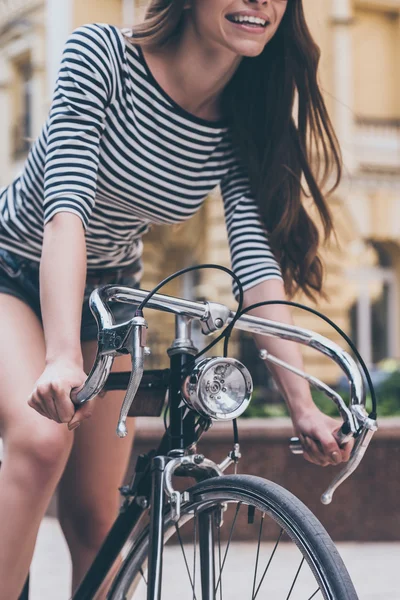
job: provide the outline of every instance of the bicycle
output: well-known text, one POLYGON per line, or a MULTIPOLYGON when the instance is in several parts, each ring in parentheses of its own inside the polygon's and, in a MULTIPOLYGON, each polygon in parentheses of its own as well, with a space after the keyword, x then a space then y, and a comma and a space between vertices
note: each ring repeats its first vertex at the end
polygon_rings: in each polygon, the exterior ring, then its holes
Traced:
MULTIPOLYGON (((310 511, 292 494, 272 482, 248 475, 223 474, 230 465, 236 466, 240 457, 240 448, 236 435, 233 449, 219 465, 197 453, 197 441, 211 426, 213 420, 230 421, 241 415, 250 402, 252 387, 251 377, 245 366, 235 359, 223 357, 204 358, 196 362, 194 358, 198 353, 191 340, 191 323, 197 319, 205 336, 220 331, 234 321, 235 315, 225 305, 209 302, 196 302, 159 294, 149 297, 146 291, 110 285, 95 290, 90 299, 91 308, 99 326, 98 353, 93 367, 84 386, 72 399, 78 405, 96 396, 104 389, 127 389, 116 432, 121 437, 125 437, 127 416, 161 416, 167 395, 170 422, 157 450, 139 457, 131 484, 120 489, 124 500, 115 524, 72 600, 92 600, 111 572, 117 572, 107 592, 107 600, 169 600, 177 595, 176 590, 169 594, 163 576, 163 566, 170 547, 182 552, 181 568, 173 565, 179 586, 179 597, 206 600, 249 597, 254 600, 267 590, 274 600, 293 598, 341 600, 357 600, 357 594, 345 566, 327 533, 310 511), (142 305, 145 300, 148 308, 175 314, 176 337, 169 349, 170 366, 168 370, 144 370, 147 324, 140 310, 129 322, 116 325, 108 303, 112 301, 142 305), (254 542, 254 571, 242 570, 239 585, 249 584, 246 593, 239 587, 225 595, 230 582, 226 580, 228 554, 232 550, 235 527, 250 528, 254 542), (129 353, 132 358, 132 373, 109 373, 115 356, 129 353), (286 549, 291 541, 290 555, 298 551, 295 561, 289 564, 286 550, 278 569, 286 568, 285 575, 272 578, 271 569, 282 546, 286 549), (181 490, 176 488, 175 477, 195 479, 195 483, 181 490), (272 545, 263 542, 265 533, 277 535, 272 545), (266 548, 270 551, 265 559, 260 559, 266 548)), ((279 337, 311 346, 336 361, 347 375, 350 384, 351 400, 349 408, 337 393, 322 382, 300 371, 294 370, 335 401, 343 418, 340 437, 343 444, 353 436, 355 440, 351 458, 321 498, 324 503, 329 503, 335 490, 357 468, 377 427, 366 411, 364 383, 358 367, 352 357, 331 341, 311 331, 246 315, 239 318, 234 324, 240 330, 279 337)), ((261 350, 261 358, 292 370, 291 366, 261 350)), ((302 452, 299 440, 293 438, 290 445, 293 452, 302 452)))

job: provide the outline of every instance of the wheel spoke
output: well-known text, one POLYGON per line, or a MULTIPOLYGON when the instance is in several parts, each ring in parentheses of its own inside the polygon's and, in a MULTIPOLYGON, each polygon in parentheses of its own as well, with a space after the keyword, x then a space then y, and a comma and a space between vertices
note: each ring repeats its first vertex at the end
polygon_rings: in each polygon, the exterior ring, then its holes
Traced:
POLYGON ((255 600, 258 594, 262 584, 264 580, 270 566, 277 549, 282 537, 284 532, 282 528, 281 530, 278 539, 275 544, 274 548, 270 557, 267 565, 264 571, 259 584, 257 588, 256 592, 252 599, 253 600, 255 600))
MULTIPOLYGON (((209 600, 222 600, 224 596, 237 597, 238 591, 244 600, 260 600, 264 598, 292 600, 297 596, 307 600, 314 600, 331 597, 324 590, 336 589, 336 596, 356 600, 357 594, 343 563, 334 552, 326 552, 326 548, 333 547, 330 539, 317 520, 312 517, 296 499, 289 496, 290 502, 283 491, 267 481, 252 478, 225 476, 215 483, 211 480, 197 484, 191 490, 190 501, 182 505, 181 520, 175 525, 171 521, 169 512, 165 516, 164 543, 168 546, 175 539, 175 546, 166 550, 162 587, 163 598, 175 598, 185 595, 187 599, 198 600, 203 597, 209 600), (248 525, 244 537, 253 539, 248 552, 239 542, 238 535, 246 525, 246 515, 248 525), (181 552, 187 576, 175 577, 174 569, 181 552), (223 530, 223 509, 228 510, 223 530), (275 534, 275 541, 270 541, 270 533, 275 534), (306 516, 310 522, 303 526, 306 516)), ((146 567, 149 556, 149 533, 145 528, 129 551, 112 587, 112 597, 139 600, 145 591, 152 587, 146 567)))
POLYGON ((233 534, 233 532, 236 522, 241 505, 240 501, 237 505, 235 514, 228 538, 227 546, 225 551, 221 569, 216 587, 215 591, 215 595, 217 593, 219 585, 220 585, 222 574, 225 564, 226 560, 233 534))
POLYGON ((197 600, 195 593, 195 590, 193 581, 191 575, 190 570, 185 551, 182 539, 178 525, 176 523, 175 527, 178 538, 185 564, 187 572, 193 592, 194 596, 194 599, 197 600))
MULTIPOLYGON (((221 542, 221 537, 220 532, 221 528, 220 524, 217 524, 217 528, 218 532, 217 534, 218 538, 218 554, 219 572, 221 575, 222 571, 222 563, 221 542)), ((221 580, 219 589, 220 591, 220 600, 222 600, 222 580, 221 580)))
POLYGON ((195 592, 196 578, 196 561, 197 539, 197 511, 195 511, 194 514, 194 546, 193 567, 193 600, 196 600, 195 592))
POLYGON ((254 600, 255 596, 256 581, 257 577, 260 548, 262 533, 265 514, 266 513, 262 513, 261 521, 260 526, 258 538, 258 543, 257 547, 256 560, 255 570, 253 583, 252 596, 252 600, 254 600))
POLYGON ((292 585, 286 600, 289 600, 291 595, 294 588, 300 572, 305 560, 305 558, 303 557, 299 567, 298 569, 292 585))

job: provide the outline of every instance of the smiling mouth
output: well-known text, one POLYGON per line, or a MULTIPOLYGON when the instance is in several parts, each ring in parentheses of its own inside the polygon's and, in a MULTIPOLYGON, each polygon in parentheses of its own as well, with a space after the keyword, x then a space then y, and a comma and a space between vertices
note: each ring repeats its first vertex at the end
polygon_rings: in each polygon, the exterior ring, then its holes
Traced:
POLYGON ((265 28, 269 25, 269 21, 266 20, 260 17, 249 16, 237 15, 229 15, 225 17, 229 21, 235 24, 242 25, 249 27, 260 28, 265 28))

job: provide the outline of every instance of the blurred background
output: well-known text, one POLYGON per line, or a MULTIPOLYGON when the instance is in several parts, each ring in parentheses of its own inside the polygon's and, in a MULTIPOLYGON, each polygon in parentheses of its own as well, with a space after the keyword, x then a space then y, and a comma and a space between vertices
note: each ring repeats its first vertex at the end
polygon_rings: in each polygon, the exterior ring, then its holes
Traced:
MULTIPOLYGON (((317 306, 352 337, 373 374, 380 400, 380 430, 364 462, 355 475, 338 491, 336 504, 328 508, 319 506, 318 496, 332 476, 332 470, 324 471, 289 455, 286 440, 292 431, 284 407, 251 341, 244 336, 235 338, 236 354, 245 356, 255 378, 256 394, 247 418, 241 425, 245 449, 242 470, 267 476, 285 485, 303 499, 325 524, 336 540, 400 540, 399 488, 400 394, 400 78, 400 0, 303 0, 310 28, 322 51, 320 82, 344 153, 345 169, 342 183, 330 200, 337 231, 337 239, 323 248, 328 298, 317 306), (260 467, 259 453, 267 458, 260 467)), ((37 136, 47 116, 65 39, 75 27, 88 22, 105 22, 128 27, 143 17, 145 2, 129 0, 0 0, 0 185, 8 184, 22 166, 32 139, 37 136)), ((222 203, 217 190, 209 197, 201 211, 178 231, 156 227, 146 236, 144 290, 175 270, 197 263, 214 262, 230 266, 222 203)), ((168 291, 193 299, 206 297, 234 306, 230 280, 214 272, 196 272, 176 281, 168 291)), ((345 386, 335 365, 306 348, 304 354, 307 371, 344 391, 345 386)), ((151 338, 152 365, 165 364, 164 353, 172 338, 172 321, 168 320, 151 338)), ((147 449, 159 433, 163 425, 143 420, 138 429, 136 450, 147 449)), ((216 428, 207 451, 218 459, 231 445, 231 430, 216 428)), ((295 311, 297 325, 313 329, 340 342, 340 338, 326 324, 307 314, 295 311)), ((326 411, 332 411, 332 406, 317 398, 326 411)), ((310 304, 305 298, 298 296, 297 300, 310 304)), ((149 313, 150 328, 155 318, 149 313)))

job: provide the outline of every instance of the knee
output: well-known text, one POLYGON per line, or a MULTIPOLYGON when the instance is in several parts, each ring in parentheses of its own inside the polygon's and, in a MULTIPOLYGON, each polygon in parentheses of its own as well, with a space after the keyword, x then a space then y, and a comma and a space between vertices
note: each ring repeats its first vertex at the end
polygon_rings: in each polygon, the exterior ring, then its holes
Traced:
POLYGON ((25 473, 27 471, 35 477, 36 481, 40 481, 42 474, 46 481, 56 473, 60 475, 66 463, 73 441, 73 435, 68 431, 66 427, 52 422, 43 420, 43 424, 39 427, 24 432, 15 430, 7 435, 7 454, 14 459, 14 464, 13 469, 18 473, 18 464, 25 473))
POLYGON ((69 546, 77 544, 91 550, 97 550, 101 546, 110 530, 113 523, 118 513, 118 501, 106 503, 100 499, 91 505, 79 506, 76 502, 73 507, 69 504, 68 506, 64 505, 59 496, 59 506, 58 515, 60 524, 69 546))

